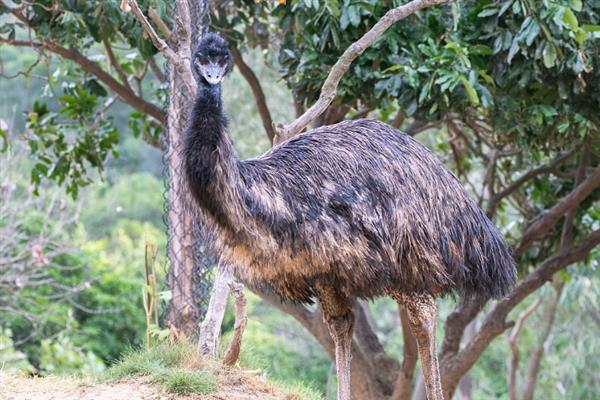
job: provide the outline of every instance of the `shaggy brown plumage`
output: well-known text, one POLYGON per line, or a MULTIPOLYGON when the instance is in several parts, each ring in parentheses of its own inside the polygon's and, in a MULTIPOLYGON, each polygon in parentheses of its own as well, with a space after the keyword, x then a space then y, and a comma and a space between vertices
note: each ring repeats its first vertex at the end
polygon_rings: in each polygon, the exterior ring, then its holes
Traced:
POLYGON ((201 82, 185 147, 186 172, 191 192, 205 215, 215 250, 233 267, 237 277, 254 287, 271 291, 287 301, 308 303, 317 298, 330 318, 346 317, 351 299, 391 295, 398 299, 400 293, 436 296, 452 291, 498 297, 503 296, 515 281, 515 267, 509 251, 497 229, 467 193, 458 179, 421 144, 391 126, 372 120, 353 120, 305 132, 277 146, 258 158, 241 161, 236 158, 227 130, 220 97, 220 85, 205 71, 212 71, 221 79, 228 69, 228 54, 224 40, 215 35, 207 35, 194 56, 201 82))

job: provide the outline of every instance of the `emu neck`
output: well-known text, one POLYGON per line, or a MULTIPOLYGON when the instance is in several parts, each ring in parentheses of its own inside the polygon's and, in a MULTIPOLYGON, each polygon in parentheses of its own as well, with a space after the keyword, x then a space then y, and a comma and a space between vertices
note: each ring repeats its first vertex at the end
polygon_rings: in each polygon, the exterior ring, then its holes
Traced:
POLYGON ((198 88, 197 96, 192 113, 192 125, 204 134, 197 135, 196 139, 204 139, 222 133, 226 128, 226 119, 223 113, 221 95, 221 85, 211 85, 202 80, 198 88))
POLYGON ((202 82, 199 86, 196 100, 192 112, 192 120, 185 141, 185 168, 191 192, 199 206, 220 225, 224 227, 230 227, 237 218, 232 214, 232 210, 240 209, 236 204, 240 200, 234 197, 237 192, 236 187, 240 181, 238 163, 234 153, 232 144, 227 133, 227 121, 222 109, 221 92, 221 85, 212 85, 202 82))

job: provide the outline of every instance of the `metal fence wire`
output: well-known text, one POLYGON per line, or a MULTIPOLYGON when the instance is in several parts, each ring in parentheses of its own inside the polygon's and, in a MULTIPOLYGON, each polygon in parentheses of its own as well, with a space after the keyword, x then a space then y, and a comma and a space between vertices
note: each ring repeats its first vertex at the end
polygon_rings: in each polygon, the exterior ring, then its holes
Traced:
MULTIPOLYGON (((166 284, 172 295, 162 316, 162 322, 165 326, 174 328, 188 336, 195 336, 198 332, 198 326, 204 317, 208 305, 213 281, 214 257, 210 256, 205 249, 200 217, 188 190, 183 171, 183 159, 180 154, 182 145, 181 133, 187 126, 191 103, 189 97, 181 93, 178 82, 170 81, 168 98, 166 106, 169 123, 163 138, 163 173, 165 183, 163 220, 167 228, 167 247, 168 269, 166 284)), ((202 35, 208 30, 210 22, 210 1, 192 1, 189 2, 192 25, 192 52, 202 35)), ((171 66, 165 63, 165 75, 172 80, 171 66)), ((171 1, 170 10, 173 18, 175 11, 175 3, 171 1)))

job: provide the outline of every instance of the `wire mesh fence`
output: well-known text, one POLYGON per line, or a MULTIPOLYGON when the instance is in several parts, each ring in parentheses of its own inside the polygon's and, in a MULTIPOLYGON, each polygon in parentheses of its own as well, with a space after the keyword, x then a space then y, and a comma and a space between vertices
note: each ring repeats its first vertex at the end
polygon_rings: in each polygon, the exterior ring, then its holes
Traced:
MULTIPOLYGON (((183 85, 177 73, 166 63, 166 74, 169 78, 169 92, 167 108, 168 122, 167 129, 163 137, 164 143, 163 163, 165 184, 164 199, 164 221, 167 227, 167 255, 169 263, 166 284, 172 295, 163 318, 165 325, 189 337, 197 335, 199 323, 205 315, 211 291, 213 279, 214 258, 208 255, 205 250, 200 216, 187 188, 181 151, 183 146, 183 133, 187 127, 192 102, 182 89, 183 85)), ((191 41, 193 49, 210 23, 209 1, 189 1, 191 21, 191 41)))

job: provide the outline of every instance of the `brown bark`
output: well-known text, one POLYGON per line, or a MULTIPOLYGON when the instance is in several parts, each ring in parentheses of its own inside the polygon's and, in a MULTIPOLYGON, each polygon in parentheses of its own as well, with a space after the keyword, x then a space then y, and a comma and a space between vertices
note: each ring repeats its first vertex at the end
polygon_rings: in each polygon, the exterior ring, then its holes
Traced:
POLYGON ((517 393, 517 375, 519 367, 520 358, 518 346, 518 339, 525 322, 530 315, 534 312, 541 303, 543 297, 539 297, 535 302, 524 311, 520 313, 516 323, 511 332, 508 336, 508 340, 511 351, 511 356, 507 362, 508 370, 508 388, 510 400, 518 400, 517 393))
POLYGON ((234 331, 232 340, 226 353, 223 360, 224 365, 234 365, 237 361, 240 353, 243 334, 248 320, 246 310, 247 301, 244 295, 244 287, 241 283, 231 282, 230 285, 231 292, 234 299, 235 317, 234 331))
POLYGON ((287 126, 278 125, 277 130, 277 137, 274 143, 279 143, 288 139, 300 132, 309 125, 325 111, 335 98, 337 91, 337 87, 343 76, 349 68, 353 61, 359 56, 388 29, 395 23, 413 14, 422 9, 436 5, 447 3, 450 0, 414 0, 406 4, 388 11, 373 27, 358 40, 347 48, 331 69, 321 89, 320 96, 316 103, 312 106, 301 116, 287 126))
POLYGON ((399 310, 403 336, 403 341, 404 345, 403 350, 403 362, 397 378, 391 400, 410 400, 413 390, 412 383, 417 360, 417 343, 410 329, 407 313, 403 305, 399 305, 399 310))
POLYGON ((583 260, 591 250, 600 243, 600 230, 596 230, 590 234, 584 242, 578 246, 571 246, 556 253, 542 262, 539 267, 525 277, 521 283, 504 299, 496 303, 486 315, 481 327, 473 339, 468 343, 455 355, 447 357, 441 361, 442 383, 445 395, 448 399, 452 396, 461 377, 472 367, 494 338, 514 324, 506 322, 507 315, 530 294, 541 287, 546 282, 558 271, 573 263, 583 260))
POLYGON ((542 216, 531 224, 524 232, 519 243, 514 250, 515 257, 520 256, 534 241, 540 237, 556 224, 561 217, 567 212, 575 208, 597 188, 600 187, 600 165, 595 167, 591 175, 574 188, 569 194, 563 198, 549 210, 545 212, 542 216))
POLYGON ((531 353, 523 392, 522 400, 533 400, 534 393, 541 361, 544 353, 544 349, 547 344, 555 319, 558 306, 564 285, 564 282, 557 282, 554 286, 554 292, 545 310, 541 330, 540 329, 541 334, 538 340, 538 343, 531 353))
POLYGON ((140 9, 135 0, 127 0, 128 5, 156 47, 171 64, 168 118, 166 137, 166 153, 169 181, 167 193, 169 205, 167 216, 168 234, 169 239, 167 252, 170 263, 168 280, 172 293, 172 297, 167 315, 167 322, 178 335, 190 337, 197 334, 198 307, 194 291, 194 265, 196 261, 198 226, 198 219, 195 204, 190 197, 184 175, 180 173, 183 167, 182 153, 183 143, 182 132, 186 131, 190 108, 189 99, 196 95, 196 86, 191 67, 191 24, 188 1, 184 0, 176 0, 177 21, 173 39, 177 41, 177 52, 158 36, 154 29, 140 9))
POLYGON ((225 312, 229 291, 228 282, 232 279, 232 274, 230 269, 223 265, 219 265, 213 285, 212 291, 207 311, 204 319, 201 325, 200 330, 197 350, 201 354, 216 358, 218 354, 220 331, 225 312))

